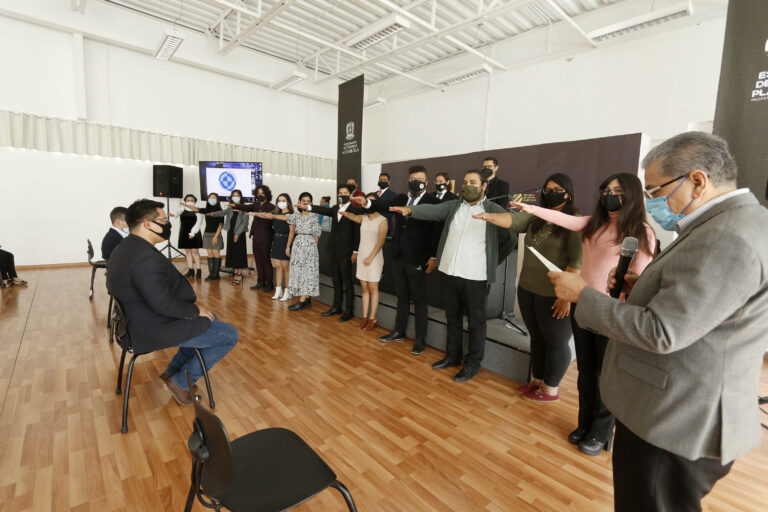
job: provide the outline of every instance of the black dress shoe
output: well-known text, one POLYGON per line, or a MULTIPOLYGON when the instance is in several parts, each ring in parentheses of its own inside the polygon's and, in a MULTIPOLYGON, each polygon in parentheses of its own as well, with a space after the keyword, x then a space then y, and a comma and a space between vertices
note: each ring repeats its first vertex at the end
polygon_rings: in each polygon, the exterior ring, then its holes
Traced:
POLYGON ((419 355, 423 353, 425 349, 426 345, 426 341, 424 338, 420 338, 415 340, 411 353, 415 355, 419 355))
POLYGON ((257 290, 265 287, 265 284, 261 283, 257 283, 257 284, 250 287, 251 290, 257 290))
POLYGON ((390 342, 397 341, 405 339, 405 335, 395 330, 393 330, 388 334, 379 338, 381 342, 389 343, 390 342))
POLYGON ((568 435, 568 442, 574 445, 578 445, 586 436, 588 432, 586 428, 579 427, 574 430, 568 435))
POLYGON ((445 358, 433 364, 432 363, 432 368, 438 370, 445 369, 451 367, 458 366, 462 363, 459 361, 455 361, 445 358))
POLYGON ((324 317, 340 314, 343 312, 340 308, 332 307, 332 308, 326 311, 321 313, 321 316, 326 316, 324 317))
POLYGON ((309 300, 305 301, 299 301, 288 307, 288 310, 293 311, 297 311, 302 310, 308 307, 310 304, 309 300))
POLYGON ((194 277, 195 273, 193 269, 189 269, 185 275, 183 276, 187 278, 194 277))
POLYGON ((195 278, 198 279, 199 279, 203 276, 201 274, 201 269, 197 269, 195 274, 195 278))
POLYGON ((337 320, 340 322, 345 322, 351 320, 353 317, 351 313, 345 313, 337 320))
POLYGON ((465 382, 475 377, 479 372, 479 368, 470 368, 465 366, 452 378, 456 382, 465 382))
POLYGON ((592 456, 596 456, 600 455, 606 445, 606 442, 599 439, 593 434, 588 434, 578 445, 579 451, 585 454, 592 456))

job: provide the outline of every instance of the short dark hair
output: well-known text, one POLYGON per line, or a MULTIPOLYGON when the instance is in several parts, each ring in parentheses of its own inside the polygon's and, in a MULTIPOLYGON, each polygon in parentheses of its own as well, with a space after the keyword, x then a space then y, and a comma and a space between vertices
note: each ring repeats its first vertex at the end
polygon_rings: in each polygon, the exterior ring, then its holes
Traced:
POLYGON ((128 209, 124 207, 119 206, 112 209, 110 213, 110 220, 112 224, 119 219, 125 219, 126 213, 128 209))
POLYGON ((375 200, 378 199, 378 194, 373 192, 366 194, 366 199, 371 199, 375 200))
POLYGON ((323 202, 324 201, 329 204, 330 204, 331 200, 331 197, 329 196, 323 196, 320 198, 323 202))
POLYGON ((258 195, 257 190, 262 189, 267 200, 267 201, 271 201, 273 196, 271 190, 268 186, 261 184, 263 185, 257 185, 254 190, 254 196, 258 195))
POLYGON ((153 220, 157 218, 157 209, 165 207, 163 203, 149 199, 139 199, 130 205, 126 212, 125 219, 131 231, 146 220, 153 220))
POLYGON ((444 172, 441 172, 436 174, 436 177, 442 177, 448 182, 452 181, 451 180, 450 176, 448 173, 444 172))
POLYGON ((383 173, 380 173, 379 177, 384 176, 389 180, 391 180, 391 176, 387 173, 385 172, 381 172, 383 173))
POLYGON ((479 177, 482 184, 488 183, 487 182, 487 177, 485 172, 481 170, 477 169, 470 169, 465 172, 464 175, 465 176, 469 174, 475 174, 479 177))
POLYGON ((494 165, 498 165, 498 160, 496 157, 492 156, 487 156, 483 158, 483 161, 492 161, 494 165))
POLYGON ((347 177, 346 183, 349 183, 350 180, 353 181, 356 186, 357 186, 358 180, 353 177, 349 177, 348 179, 347 177))
POLYGON ((337 194, 342 188, 344 189, 351 193, 351 192, 349 189, 347 184, 339 184, 337 187, 337 194))
POLYGON ((307 192, 302 192, 299 197, 298 199, 299 203, 304 197, 308 197, 310 200, 310 202, 313 202, 313 197, 311 193, 307 192))
POLYGON ((416 173, 427 173, 427 169, 422 165, 414 165, 410 167, 409 166, 408 173, 410 175, 416 173))

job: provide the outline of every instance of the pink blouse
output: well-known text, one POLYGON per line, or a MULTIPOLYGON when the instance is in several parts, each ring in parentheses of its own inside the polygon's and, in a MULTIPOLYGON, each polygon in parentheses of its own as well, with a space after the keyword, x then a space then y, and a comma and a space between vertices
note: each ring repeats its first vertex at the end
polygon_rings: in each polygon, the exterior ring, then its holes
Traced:
MULTIPOLYGON (((620 243, 616 242, 618 212, 609 212, 610 223, 595 234, 590 240, 582 239, 582 263, 581 276, 590 287, 607 294, 606 289, 610 270, 617 266, 620 255, 620 243)), ((582 232, 592 216, 572 216, 558 211, 537 206, 532 206, 532 214, 546 221, 572 231, 582 232)), ((640 248, 629 269, 639 275, 652 260, 653 256, 649 253, 643 243, 640 248)), ((646 228, 648 240, 652 248, 656 246, 656 239, 654 229, 646 223, 646 228)))

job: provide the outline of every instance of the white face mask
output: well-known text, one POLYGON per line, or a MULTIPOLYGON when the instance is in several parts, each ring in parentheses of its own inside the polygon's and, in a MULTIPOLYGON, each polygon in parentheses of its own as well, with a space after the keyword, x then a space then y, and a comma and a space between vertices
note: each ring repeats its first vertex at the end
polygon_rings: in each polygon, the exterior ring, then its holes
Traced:
POLYGON ((209 197, 208 202, 211 206, 215 206, 217 204, 217 200, 214 198, 210 198, 209 197))
POLYGON ((195 201, 187 201, 186 204, 190 206, 194 206, 195 205, 195 201))
POLYGON ((277 207, 282 210, 287 208, 287 202, 283 201, 279 201, 277 204, 277 207))
POLYGON ((238 196, 233 196, 235 197, 231 197, 231 201, 236 204, 238 204, 240 201, 240 197, 238 196))

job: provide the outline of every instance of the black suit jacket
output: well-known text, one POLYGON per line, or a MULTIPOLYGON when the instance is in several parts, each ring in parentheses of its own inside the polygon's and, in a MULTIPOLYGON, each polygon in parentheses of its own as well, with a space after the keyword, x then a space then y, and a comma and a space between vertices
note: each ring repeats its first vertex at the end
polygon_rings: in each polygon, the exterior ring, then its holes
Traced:
POLYGON ((109 260, 112 253, 119 243, 123 241, 123 237, 114 229, 110 228, 106 235, 104 237, 101 246, 102 260, 109 260))
MULTIPOLYGON (((392 201, 396 198, 398 194, 391 190, 391 188, 387 188, 385 192, 381 194, 378 199, 384 201, 392 201)), ((388 229, 387 236, 390 237, 392 236, 392 232, 393 226, 392 219, 395 214, 391 212, 379 212, 387 219, 388 225, 388 229)))
POLYGON ((510 192, 510 187, 508 182, 501 180, 498 176, 490 181, 487 188, 486 197, 506 210, 509 208, 509 200, 507 197, 510 192), (497 198, 502 195, 504 197, 497 198))
MULTIPOLYGON (((457 195, 450 191, 446 191, 446 192, 442 199, 438 199, 440 203, 441 202, 444 202, 452 200, 458 199, 457 195)), ((437 194, 435 194, 436 199, 437 198, 437 194)))
MULTIPOLYGON (((404 217, 396 213, 392 218, 393 225, 392 238, 392 254, 395 259, 401 259, 405 264, 418 267, 424 267, 430 258, 436 257, 437 249, 442 231, 440 222, 423 221, 404 217)), ((388 212, 390 206, 404 206, 408 204, 409 198, 407 194, 398 194, 393 201, 386 201, 379 199, 372 201, 370 209, 381 213, 388 212)), ((440 202, 434 194, 425 192, 418 204, 439 204, 440 202)))
MULTIPOLYGON (((312 212, 332 218, 331 241, 327 247, 327 253, 335 257, 348 257, 359 248, 360 225, 344 217, 339 222, 337 214, 339 209, 338 204, 330 208, 326 207, 312 205, 312 212)), ((359 215, 363 213, 363 210, 353 205, 347 207, 346 211, 350 213, 359 215)))
POLYGON ((193 288, 166 257, 147 241, 135 235, 129 235, 114 251, 110 259, 107 286, 109 293, 116 298, 123 309, 128 321, 127 328, 135 353, 145 353, 178 345, 207 331, 211 323, 208 318, 200 317, 193 288))

